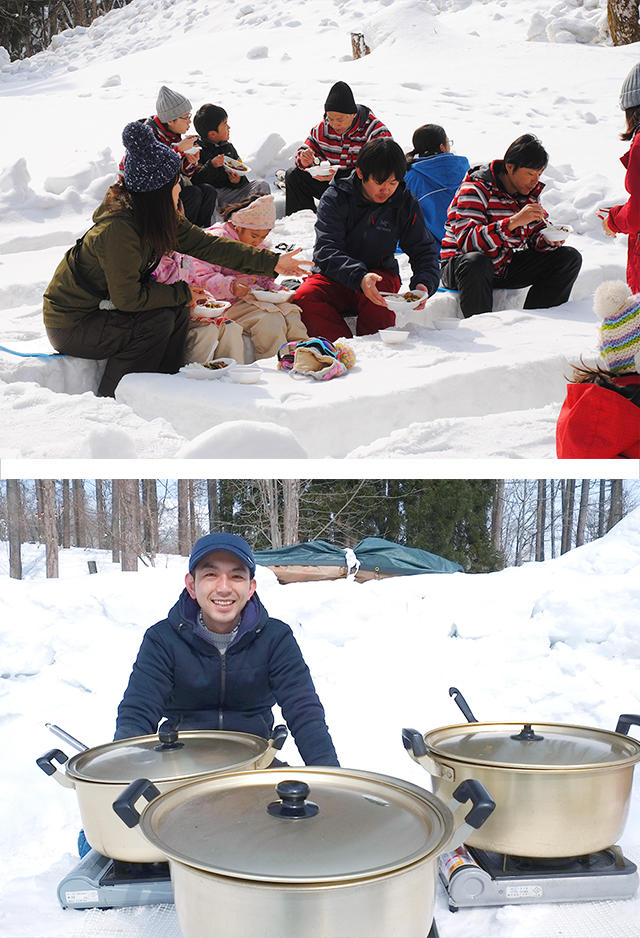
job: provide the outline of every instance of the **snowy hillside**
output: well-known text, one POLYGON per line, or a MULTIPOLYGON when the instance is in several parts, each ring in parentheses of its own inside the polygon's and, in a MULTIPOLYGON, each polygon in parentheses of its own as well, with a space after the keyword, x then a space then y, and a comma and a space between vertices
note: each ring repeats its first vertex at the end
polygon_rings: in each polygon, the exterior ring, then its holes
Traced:
MULTIPOLYGON (((583 252, 584 265, 571 302, 551 314, 513 312, 523 298, 503 297, 507 310, 461 323, 450 295, 432 299, 405 346, 389 349, 376 337, 353 340, 358 369, 330 387, 298 382, 266 365, 260 386, 239 387, 217 380, 206 389, 216 406, 204 421, 186 422, 184 400, 195 402, 202 390, 180 375, 166 386, 151 377, 126 379, 116 403, 93 398, 99 373, 95 363, 68 359, 26 358, 0 350, 0 457, 285 456, 318 455, 313 442, 299 429, 317 418, 328 424, 338 405, 348 409, 356 435, 336 427, 339 445, 323 456, 554 457, 554 425, 570 360, 593 355, 595 327, 589 299, 601 279, 624 276, 625 243, 603 237, 594 209, 624 198, 617 91, 638 53, 635 47, 613 48, 605 36, 605 0, 364 0, 302 0, 293 7, 286 0, 202 3, 197 0, 136 0, 87 27, 64 32, 44 53, 0 67, 0 88, 6 129, 0 165, 0 346, 22 353, 51 351, 42 326, 41 295, 62 254, 89 225, 91 214, 111 180, 122 151, 120 135, 125 122, 153 112, 158 87, 164 83, 187 94, 195 108, 208 100, 222 103, 229 113, 232 140, 255 174, 273 181, 275 169, 286 167, 300 142, 320 117, 328 88, 337 79, 346 80, 408 150, 413 130, 425 121, 443 123, 458 152, 477 162, 500 156, 514 137, 527 130, 539 134, 550 154, 543 202, 556 222, 573 226, 572 244, 583 252), (351 57, 350 31, 364 32, 372 54, 354 62, 351 57), (259 423, 262 447, 246 453, 247 420, 259 423), (384 399, 395 388, 402 388, 398 408, 388 414, 384 399), (508 376, 506 394, 485 375, 508 376)), ((278 221, 272 242, 294 241, 310 256, 314 240, 312 212, 278 221)))
MULTIPOLYGON (((399 732, 404 725, 424 731, 463 720, 447 691, 451 684, 460 687, 480 721, 554 721, 613 729, 620 712, 639 712, 640 511, 635 511, 604 537, 554 560, 484 575, 427 575, 358 583, 342 581, 280 586, 267 568, 258 568, 258 591, 269 612, 290 622, 312 672, 342 764, 397 776, 429 788, 429 777, 404 753, 399 732)), ((0 935, 13 938, 174 935, 153 929, 153 907, 130 913, 61 911, 56 898, 57 883, 76 864, 75 841, 80 819, 75 796, 36 769, 35 758, 58 743, 43 726, 49 720, 92 747, 112 739, 116 709, 145 628, 164 615, 181 590, 186 560, 176 557, 159 558, 157 568, 121 574, 104 551, 61 551, 61 580, 45 580, 43 552, 25 548, 25 581, 14 581, 3 575, 0 593, 0 645, 3 649, 0 736, 6 758, 0 788, 0 852, 7 862, 0 894, 0 935), (97 559, 98 575, 88 576, 86 560, 97 559)), ((640 894, 630 901, 470 910, 449 913, 443 892, 438 893, 436 916, 441 937, 470 936, 477 938, 584 938, 588 935, 638 936, 640 894)), ((637 769, 630 813, 621 844, 627 858, 640 862, 640 780, 637 769)), ((289 740, 282 752, 291 765, 301 764, 295 746, 289 740)))

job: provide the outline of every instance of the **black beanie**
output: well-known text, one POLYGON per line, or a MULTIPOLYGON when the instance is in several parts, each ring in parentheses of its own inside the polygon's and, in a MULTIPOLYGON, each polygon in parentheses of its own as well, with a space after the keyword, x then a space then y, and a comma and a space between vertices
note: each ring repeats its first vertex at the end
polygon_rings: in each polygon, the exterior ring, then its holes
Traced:
POLYGON ((340 81, 334 84, 330 90, 324 106, 325 113, 331 111, 343 114, 357 114, 357 108, 353 94, 349 85, 344 82, 340 81))

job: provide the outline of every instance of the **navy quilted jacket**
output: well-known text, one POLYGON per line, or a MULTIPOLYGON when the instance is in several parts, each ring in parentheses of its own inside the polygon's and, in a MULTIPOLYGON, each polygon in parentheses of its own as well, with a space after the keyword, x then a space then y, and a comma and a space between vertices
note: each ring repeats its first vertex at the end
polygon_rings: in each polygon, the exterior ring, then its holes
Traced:
POLYGON ((337 756, 325 721, 323 708, 315 690, 310 673, 290 627, 282 621, 270 617, 255 593, 242 612, 237 636, 224 655, 194 632, 198 608, 185 589, 167 617, 146 631, 123 699, 118 709, 115 739, 154 733, 161 718, 180 718, 180 729, 225 729, 252 733, 268 739, 273 726, 272 705, 279 705, 305 764, 338 765, 337 756))

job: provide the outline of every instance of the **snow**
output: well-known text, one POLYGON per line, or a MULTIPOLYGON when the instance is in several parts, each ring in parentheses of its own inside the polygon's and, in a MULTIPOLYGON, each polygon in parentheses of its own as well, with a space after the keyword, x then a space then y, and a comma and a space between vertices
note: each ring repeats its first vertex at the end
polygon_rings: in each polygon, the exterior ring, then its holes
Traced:
MULTIPOLYGON (((258 442, 269 437, 268 451, 281 458, 318 457, 555 458, 554 427, 570 363, 595 355, 595 320, 591 308, 592 293, 601 280, 625 277, 625 238, 605 239, 594 210, 625 199, 618 87, 639 54, 634 46, 613 48, 606 35, 606 0, 422 0, 301 0, 293 11, 287 0, 239 5, 231 0, 204 5, 195 0, 135 0, 128 6, 56 37, 47 51, 13 64, 0 55, 0 91, 6 128, 0 167, 0 346, 22 353, 51 351, 42 323, 41 296, 62 254, 90 225, 91 214, 112 179, 122 151, 120 133, 126 121, 152 113, 160 83, 181 90, 196 106, 213 98, 229 110, 233 142, 256 174, 273 181, 320 116, 328 88, 336 79, 345 79, 409 150, 412 131, 425 120, 443 123, 457 150, 476 163, 499 156, 522 131, 537 132, 551 155, 543 201, 556 223, 574 227, 570 242, 583 253, 583 267, 570 302, 552 312, 521 312, 522 297, 507 296, 493 314, 462 323, 452 295, 437 294, 411 325, 407 345, 387 349, 376 336, 352 339, 358 362, 354 371, 332 382, 297 381, 275 370, 274 359, 261 364, 265 377, 259 386, 237 386, 225 378, 204 388, 179 376, 134 375, 122 381, 115 403, 94 398, 101 368, 97 363, 56 357, 25 358, 0 350, 0 456, 8 459, 124 457, 263 457, 258 442), (358 60, 351 59, 350 31, 363 32, 372 54, 358 60), (252 447, 236 430, 245 420, 262 425, 252 447), (316 426, 333 427, 326 444, 316 426), (278 442, 271 425, 286 431, 278 442)), ((312 212, 279 219, 271 243, 297 243, 309 259, 314 239, 312 212)), ((281 215, 283 194, 275 189, 281 215)))
MULTIPOLYGON (((490 574, 443 574, 395 578, 361 584, 346 580, 281 586, 267 568, 257 568, 258 592, 270 612, 290 623, 312 672, 342 765, 387 774, 430 788, 429 776, 404 752, 399 731, 407 725, 425 731, 461 722, 461 715, 447 691, 452 684, 460 688, 480 721, 551 721, 613 730, 620 713, 637 712, 640 651, 637 622, 640 599, 640 510, 635 510, 605 536, 556 559, 490 574)), ((76 865, 75 843, 80 821, 75 794, 38 771, 34 759, 58 743, 43 724, 55 723, 91 747, 111 740, 117 708, 145 628, 166 614, 182 587, 187 560, 177 556, 160 556, 155 567, 122 574, 105 551, 72 549, 60 552, 60 580, 45 580, 43 549, 25 544, 23 581, 8 578, 8 545, 0 542, 0 644, 3 649, 0 734, 6 761, 0 782, 0 851, 6 862, 0 890, 0 935, 15 938, 108 935, 164 935, 152 927, 158 908, 139 908, 133 917, 118 911, 94 912, 62 911, 57 903, 56 884, 76 865), (88 575, 87 560, 97 561, 98 574, 88 575)), ((448 911, 444 891, 438 886, 436 918, 441 938, 519 936, 523 938, 584 938, 588 935, 638 936, 640 894, 627 901, 448 911)), ((620 844, 627 858, 640 862, 640 783, 636 774, 628 819, 620 844)), ((301 764, 295 745, 288 739, 282 755, 292 766, 301 764)))

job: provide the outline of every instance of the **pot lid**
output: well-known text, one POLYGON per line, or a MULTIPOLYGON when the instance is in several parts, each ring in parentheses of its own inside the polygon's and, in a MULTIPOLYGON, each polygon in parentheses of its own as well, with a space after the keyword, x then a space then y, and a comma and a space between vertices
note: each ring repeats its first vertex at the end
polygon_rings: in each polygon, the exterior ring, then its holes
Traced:
POLYGON ((376 774, 336 768, 289 768, 223 775, 183 786, 154 799, 144 811, 140 823, 145 836, 170 858, 197 868, 233 878, 284 883, 339 882, 367 878, 399 869, 435 854, 449 841, 453 827, 452 813, 432 794, 405 781, 376 774))
POLYGON ((619 766, 640 761, 640 743, 622 734, 588 727, 549 723, 468 723, 434 730, 425 734, 425 740, 432 753, 439 757, 493 767, 516 768, 556 769, 561 770, 619 766))
POLYGON ((227 770, 236 770, 250 767, 268 748, 268 741, 256 735, 239 732, 207 730, 179 732, 176 743, 162 744, 157 734, 125 739, 86 750, 72 757, 67 764, 67 775, 83 781, 124 784, 141 777, 157 782, 187 779, 227 770))

